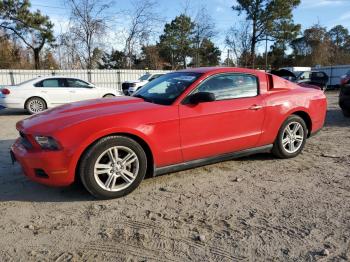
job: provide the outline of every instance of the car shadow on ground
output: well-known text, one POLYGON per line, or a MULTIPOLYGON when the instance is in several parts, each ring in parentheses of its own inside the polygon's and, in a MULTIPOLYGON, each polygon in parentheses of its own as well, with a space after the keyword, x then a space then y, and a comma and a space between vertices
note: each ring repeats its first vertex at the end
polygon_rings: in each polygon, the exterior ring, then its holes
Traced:
POLYGON ((0 109, 0 116, 6 116, 4 115, 13 116, 30 116, 30 115, 26 110, 22 109, 12 109, 2 108, 4 109, 0 109))
POLYGON ((350 118, 344 116, 341 109, 339 108, 332 108, 327 110, 327 114, 325 123, 325 127, 350 127, 350 118))
MULTIPOLYGON (((58 188, 50 187, 33 182, 26 177, 24 175, 18 163, 12 164, 11 158, 9 153, 10 147, 13 144, 14 140, 0 140, 0 202, 7 201, 36 202, 68 202, 91 201, 97 200, 83 188, 82 184, 78 182, 68 187, 62 188, 58 188)), ((259 161, 274 160, 274 158, 271 154, 265 153, 239 158, 237 160, 250 161, 259 161)), ((162 175, 162 176, 171 175, 171 173, 162 175)), ((149 177, 145 179, 153 179, 149 177)))
MULTIPOLYGON (((95 200, 83 187, 81 184, 77 183, 69 187, 63 188, 55 188, 41 185, 31 181, 26 177, 23 174, 18 164, 12 165, 9 150, 14 140, 0 140, 0 202, 5 201, 45 202, 64 202, 87 201, 91 201, 95 200)), ((350 127, 350 118, 344 117, 340 109, 332 106, 327 112, 325 127, 350 127)), ((247 156, 237 159, 241 161, 274 161, 275 157, 270 153, 264 153, 247 156)), ((0 111, 0 115, 7 115, 11 116, 16 115, 20 116, 27 113, 23 110, 11 110, 5 109, 0 111)))
POLYGON ((26 177, 24 176, 20 167, 16 162, 13 166, 9 152, 11 146, 14 140, 0 140, 0 202, 5 201, 52 202, 63 202, 86 201, 90 201, 95 199, 78 183, 72 185, 72 186, 64 188, 57 188, 45 186, 31 181, 26 177))

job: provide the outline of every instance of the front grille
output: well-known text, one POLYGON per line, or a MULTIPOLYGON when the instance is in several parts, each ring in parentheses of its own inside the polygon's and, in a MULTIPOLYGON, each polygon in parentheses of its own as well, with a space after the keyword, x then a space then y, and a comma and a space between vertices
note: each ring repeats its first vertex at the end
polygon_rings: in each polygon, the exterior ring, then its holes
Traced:
POLYGON ((34 169, 35 175, 40 178, 49 178, 49 177, 43 169, 34 169))
POLYGON ((27 149, 32 149, 33 147, 29 140, 24 133, 20 132, 19 132, 21 139, 21 141, 20 139, 22 145, 27 149))

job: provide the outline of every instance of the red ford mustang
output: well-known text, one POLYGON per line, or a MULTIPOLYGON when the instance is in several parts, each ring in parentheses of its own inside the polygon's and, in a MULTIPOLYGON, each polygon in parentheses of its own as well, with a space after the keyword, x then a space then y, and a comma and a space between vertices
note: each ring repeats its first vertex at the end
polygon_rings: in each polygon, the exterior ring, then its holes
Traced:
POLYGON ((19 162, 27 176, 35 181, 52 186, 67 186, 80 177, 83 184, 90 193, 99 198, 115 198, 128 194, 138 186, 147 173, 154 175, 176 171, 258 152, 271 152, 280 159, 294 157, 301 152, 305 144, 306 138, 322 128, 325 119, 327 102, 323 92, 315 89, 304 88, 278 77, 259 71, 237 68, 199 68, 169 73, 160 77, 144 86, 132 97, 125 97, 85 101, 64 105, 33 116, 16 124, 21 137, 12 145, 11 154, 13 160, 19 162))

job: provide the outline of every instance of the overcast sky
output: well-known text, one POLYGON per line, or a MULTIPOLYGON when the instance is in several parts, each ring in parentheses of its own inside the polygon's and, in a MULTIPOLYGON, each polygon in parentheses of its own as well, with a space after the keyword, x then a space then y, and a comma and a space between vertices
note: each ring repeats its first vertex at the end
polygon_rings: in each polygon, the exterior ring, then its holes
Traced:
MULTIPOLYGON (((302 0, 300 5, 294 12, 294 19, 296 23, 300 23, 304 29, 314 24, 319 23, 329 29, 334 25, 341 24, 350 29, 350 0, 302 0)), ((233 0, 191 0, 188 13, 194 16, 198 9, 204 6, 209 12, 215 22, 218 34, 215 40, 216 44, 220 46, 221 49, 225 50, 224 41, 224 36, 230 26, 240 22, 243 18, 238 16, 236 12, 232 11, 231 6, 236 2, 233 0)), ((121 11, 129 10, 131 7, 130 0, 112 0, 114 4, 108 12, 108 15, 113 22, 107 38, 107 48, 111 46, 121 49, 123 41, 122 33, 128 21, 127 15, 117 14, 121 11)), ((49 15, 55 24, 55 31, 59 32, 65 29, 69 19, 69 11, 64 4, 64 0, 52 0, 48 1, 40 0, 32 0, 32 9, 39 9, 45 14, 49 15)), ((185 0, 158 0, 159 6, 158 12, 164 17, 165 21, 170 21, 185 9, 185 0)), ((159 29, 161 31, 163 28, 163 24, 159 29)))

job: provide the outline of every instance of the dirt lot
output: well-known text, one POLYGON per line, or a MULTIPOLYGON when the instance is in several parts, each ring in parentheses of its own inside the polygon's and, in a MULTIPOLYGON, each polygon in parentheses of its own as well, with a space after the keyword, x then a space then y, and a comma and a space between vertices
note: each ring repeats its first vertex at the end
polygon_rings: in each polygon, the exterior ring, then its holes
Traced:
POLYGON ((8 150, 17 135, 15 122, 28 116, 22 111, 0 110, 0 261, 70 261, 90 260, 139 261, 238 261, 272 260, 287 261, 345 261, 350 259, 350 120, 343 117, 337 105, 337 93, 328 93, 329 107, 325 129, 316 136, 308 140, 304 152, 298 158, 287 160, 278 160, 267 154, 254 156, 145 180, 135 192, 121 199, 106 201, 96 201, 81 188, 75 186, 63 189, 50 188, 30 182, 21 173, 19 167, 11 165, 8 150), (329 252, 329 256, 322 256, 321 251, 326 248, 329 252))

